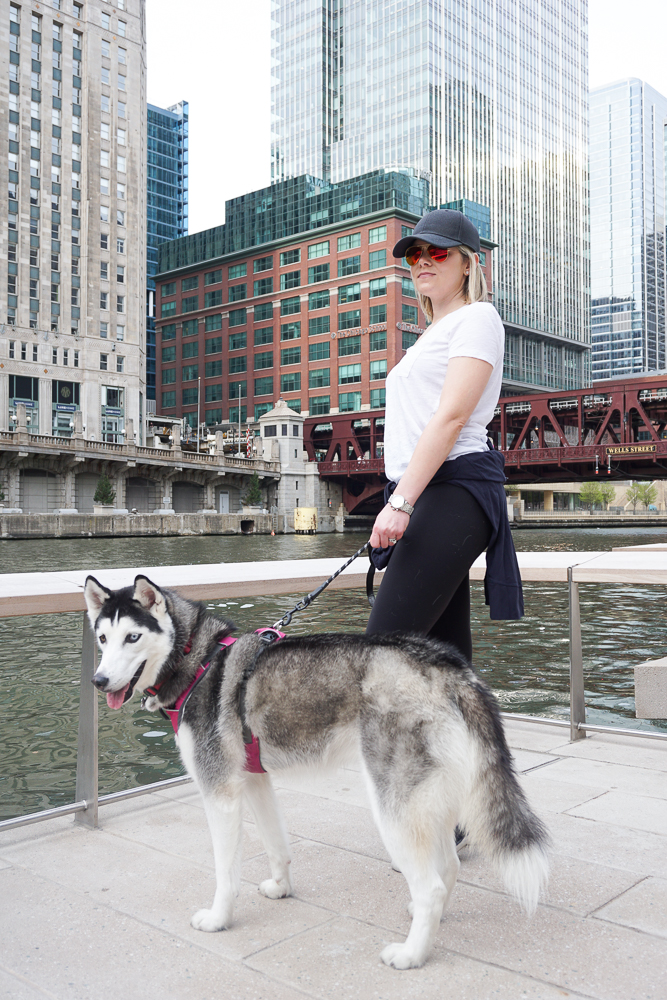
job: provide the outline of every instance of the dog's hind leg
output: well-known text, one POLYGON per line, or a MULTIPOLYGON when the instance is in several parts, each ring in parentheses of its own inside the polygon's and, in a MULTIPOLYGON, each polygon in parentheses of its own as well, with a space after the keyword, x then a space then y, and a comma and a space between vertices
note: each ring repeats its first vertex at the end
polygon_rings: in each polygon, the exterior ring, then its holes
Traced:
POLYGON ((211 909, 202 909, 196 912, 190 921, 195 929, 210 932, 219 931, 228 928, 232 922, 234 897, 238 894, 240 878, 240 864, 242 840, 242 799, 240 786, 230 794, 215 792, 203 793, 203 799, 213 845, 216 879, 216 891, 211 909))
POLYGON ((277 899, 290 895, 292 890, 289 866, 291 861, 287 835, 269 774, 247 773, 244 778, 244 790, 257 825, 258 832, 268 856, 272 877, 259 884, 259 891, 268 898, 277 899))

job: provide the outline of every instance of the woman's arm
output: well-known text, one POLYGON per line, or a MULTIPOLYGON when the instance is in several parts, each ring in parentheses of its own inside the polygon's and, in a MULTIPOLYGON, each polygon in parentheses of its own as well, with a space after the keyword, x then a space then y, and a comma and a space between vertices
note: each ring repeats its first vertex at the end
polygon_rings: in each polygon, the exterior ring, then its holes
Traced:
MULTIPOLYGON (((437 411, 425 427, 406 470, 396 488, 396 493, 402 495, 411 505, 415 503, 437 470, 446 459, 464 427, 478 404, 493 371, 493 365, 480 359, 464 357, 454 357, 449 364, 437 411)), ((399 540, 407 528, 409 517, 407 513, 393 510, 387 503, 376 519, 370 541, 373 547, 387 547, 389 538, 399 540)))

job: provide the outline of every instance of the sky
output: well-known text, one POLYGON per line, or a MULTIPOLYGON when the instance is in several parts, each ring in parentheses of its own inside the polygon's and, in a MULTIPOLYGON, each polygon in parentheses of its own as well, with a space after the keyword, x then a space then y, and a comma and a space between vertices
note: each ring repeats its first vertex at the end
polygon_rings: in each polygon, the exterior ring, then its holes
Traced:
MULTIPOLYGON (((189 138, 189 232, 196 232, 224 222, 224 201, 270 184, 270 85, 270 0, 195 0, 184 7, 183 0, 147 0, 148 64, 148 102, 164 108, 186 99, 190 103, 189 138)), ((664 0, 589 0, 589 64, 591 88, 635 75, 667 96, 667 6, 664 0)))

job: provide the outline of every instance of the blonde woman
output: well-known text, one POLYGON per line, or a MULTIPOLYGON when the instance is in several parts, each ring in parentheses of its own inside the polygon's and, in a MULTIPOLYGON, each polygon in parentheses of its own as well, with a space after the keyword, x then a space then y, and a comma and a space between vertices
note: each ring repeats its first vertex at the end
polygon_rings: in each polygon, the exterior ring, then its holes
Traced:
POLYGON ((479 233, 467 216, 452 210, 437 210, 420 219, 411 236, 398 241, 392 255, 408 260, 419 303, 429 323, 424 334, 387 376, 385 438, 386 504, 376 519, 370 540, 382 565, 379 549, 391 556, 369 620, 367 634, 409 631, 429 634, 453 644, 469 663, 472 659, 469 571, 474 560, 487 549, 486 596, 493 618, 520 618, 523 613, 521 582, 506 512, 504 462, 501 453, 490 448, 486 431, 501 392, 505 330, 493 305, 488 302, 485 279, 479 264, 479 233))

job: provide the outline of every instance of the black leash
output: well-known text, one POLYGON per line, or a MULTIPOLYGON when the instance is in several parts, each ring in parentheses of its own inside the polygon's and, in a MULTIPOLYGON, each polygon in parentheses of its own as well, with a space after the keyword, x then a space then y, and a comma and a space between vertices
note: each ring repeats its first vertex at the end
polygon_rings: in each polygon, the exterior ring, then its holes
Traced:
MULTIPOLYGON (((366 542, 363 546, 358 549, 351 558, 350 558, 314 591, 308 594, 303 598, 289 611, 284 614, 272 627, 275 629, 279 629, 290 624, 294 613, 306 609, 329 585, 335 579, 358 557, 364 553, 370 546, 370 542, 366 542)), ((371 589, 370 593, 372 596, 372 576, 371 579, 371 589)), ((368 579, 367 581, 367 595, 368 593, 368 579)), ((371 564, 371 570, 373 570, 372 562, 371 564)), ((369 596, 370 603, 372 603, 369 596)))

